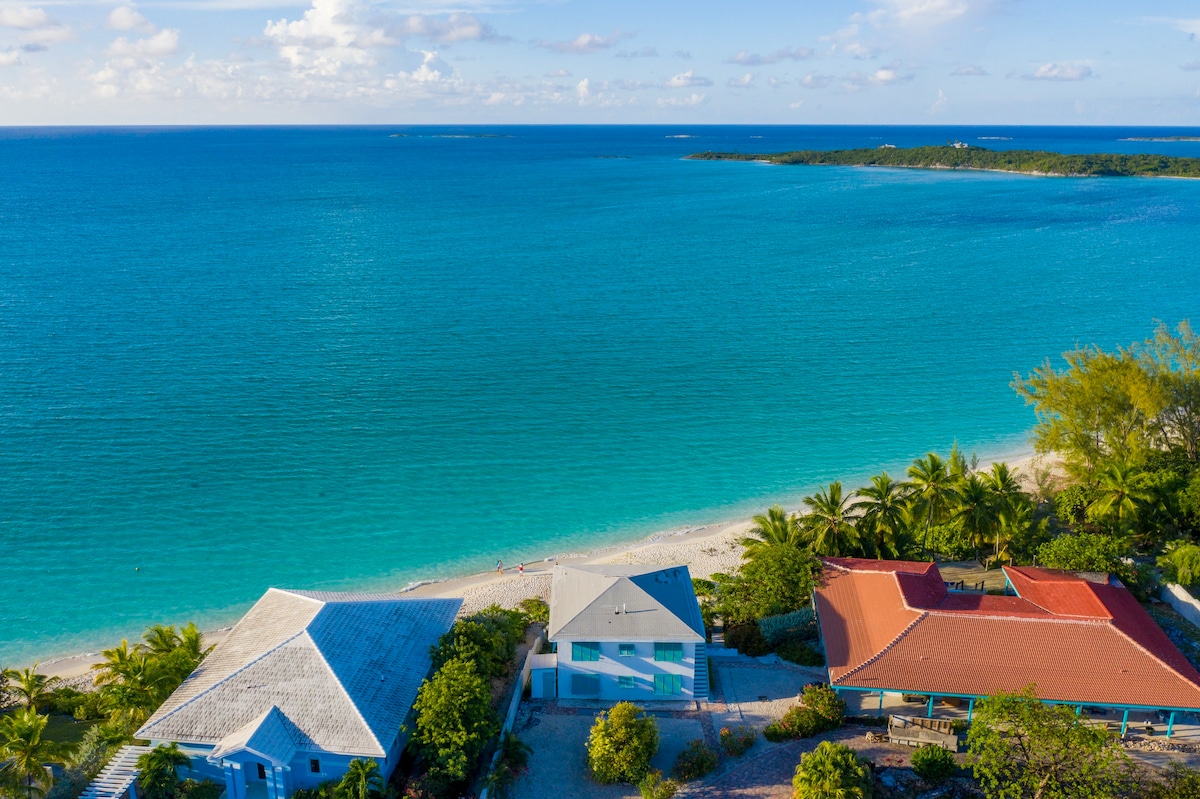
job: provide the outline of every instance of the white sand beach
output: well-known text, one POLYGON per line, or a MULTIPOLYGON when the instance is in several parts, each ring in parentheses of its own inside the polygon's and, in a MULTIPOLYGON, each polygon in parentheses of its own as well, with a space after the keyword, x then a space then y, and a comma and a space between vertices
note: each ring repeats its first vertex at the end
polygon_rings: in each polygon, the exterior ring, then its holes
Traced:
MULTIPOLYGON (((517 565, 506 566, 503 573, 490 572, 422 584, 405 593, 417 596, 464 598, 461 614, 468 614, 492 604, 513 608, 523 599, 534 597, 549 599, 551 570, 556 563, 576 565, 613 563, 628 564, 680 564, 688 566, 692 576, 706 578, 714 573, 735 571, 741 561, 743 550, 739 540, 745 536, 751 525, 749 519, 696 527, 672 533, 663 533, 626 545, 618 545, 581 554, 524 563, 524 574, 519 574, 517 565)), ((83 689, 90 685, 92 667, 100 659, 98 653, 88 653, 41 663, 40 669, 43 673, 59 677, 74 687, 83 689)), ((1054 459, 1025 454, 1019 457, 1002 459, 1018 472, 1027 491, 1034 487, 1034 472, 1058 467, 1054 459)), ((207 642, 218 643, 227 635, 230 627, 204 633, 207 642)), ((980 462, 979 469, 987 470, 992 460, 980 462)))

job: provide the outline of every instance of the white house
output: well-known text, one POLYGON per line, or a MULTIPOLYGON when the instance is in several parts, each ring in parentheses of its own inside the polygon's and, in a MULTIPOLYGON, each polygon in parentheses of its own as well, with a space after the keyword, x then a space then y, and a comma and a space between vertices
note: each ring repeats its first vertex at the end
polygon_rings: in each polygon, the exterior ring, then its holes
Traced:
POLYGON ((375 758, 385 779, 393 772, 408 735, 402 731, 420 684, 431 669, 429 649, 453 623, 462 600, 411 598, 382 594, 312 592, 269 589, 216 648, 135 734, 153 745, 175 741, 193 759, 191 776, 225 782, 227 799, 284 799, 299 789, 342 778, 351 759, 375 758))
POLYGON ((687 566, 603 566, 554 567, 548 636, 556 650, 555 655, 539 657, 533 664, 531 691, 534 697, 641 701, 704 700, 708 695, 708 674, 703 623, 687 566))

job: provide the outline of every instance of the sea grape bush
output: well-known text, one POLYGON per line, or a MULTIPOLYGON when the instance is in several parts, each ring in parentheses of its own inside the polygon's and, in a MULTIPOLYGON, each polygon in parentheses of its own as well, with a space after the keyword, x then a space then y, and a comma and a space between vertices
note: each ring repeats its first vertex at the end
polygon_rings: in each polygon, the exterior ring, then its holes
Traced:
POLYGON ((718 764, 718 754, 707 747, 702 739, 694 739, 687 744, 677 757, 673 770, 673 776, 677 779, 685 782, 700 779, 715 769, 718 764))

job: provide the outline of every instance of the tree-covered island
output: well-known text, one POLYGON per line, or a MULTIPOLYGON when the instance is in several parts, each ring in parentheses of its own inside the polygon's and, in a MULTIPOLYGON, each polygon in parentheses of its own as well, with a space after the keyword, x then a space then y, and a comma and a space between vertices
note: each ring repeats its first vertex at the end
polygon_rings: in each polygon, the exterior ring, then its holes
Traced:
POLYGON ((769 154, 751 154, 708 151, 687 156, 694 160, 754 161, 781 164, 900 167, 913 168, 1000 171, 1034 175, 1080 177, 1103 176, 1154 176, 1200 178, 1200 159, 1147 154, 1064 154, 1046 151, 1020 150, 995 151, 984 148, 946 145, 905 148, 889 147, 836 150, 808 150, 769 154))

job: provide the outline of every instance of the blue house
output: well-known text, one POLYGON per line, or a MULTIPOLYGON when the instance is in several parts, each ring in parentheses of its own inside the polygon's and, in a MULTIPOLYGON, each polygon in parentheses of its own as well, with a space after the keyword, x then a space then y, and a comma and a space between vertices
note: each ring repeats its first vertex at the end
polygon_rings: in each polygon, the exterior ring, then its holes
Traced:
POLYGON ((419 686, 431 669, 429 648, 451 627, 462 600, 408 598, 387 594, 310 592, 269 589, 196 670, 139 729, 136 736, 157 744, 175 742, 192 759, 192 777, 225 783, 227 799, 285 799, 297 789, 341 779, 352 759, 375 759, 385 779, 392 773, 407 740, 404 728, 419 686))

